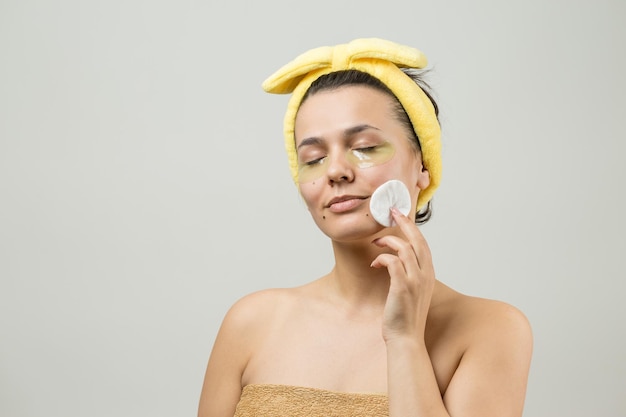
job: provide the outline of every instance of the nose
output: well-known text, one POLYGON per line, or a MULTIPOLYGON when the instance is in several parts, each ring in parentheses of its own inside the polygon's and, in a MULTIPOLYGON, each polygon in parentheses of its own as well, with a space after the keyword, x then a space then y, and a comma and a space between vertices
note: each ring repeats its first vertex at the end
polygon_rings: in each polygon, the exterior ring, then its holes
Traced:
POLYGON ((330 185, 337 183, 342 182, 352 182, 354 179, 354 167, 346 157, 345 152, 336 152, 328 161, 327 175, 330 185))

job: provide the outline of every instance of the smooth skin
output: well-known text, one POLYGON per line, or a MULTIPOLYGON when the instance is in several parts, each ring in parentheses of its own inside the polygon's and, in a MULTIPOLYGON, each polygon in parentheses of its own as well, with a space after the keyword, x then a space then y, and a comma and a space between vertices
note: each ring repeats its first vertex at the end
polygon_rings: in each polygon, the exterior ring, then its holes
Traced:
POLYGON ((300 185, 300 191, 315 223, 331 239, 335 260, 334 268, 326 275, 310 283, 294 288, 264 290, 242 297, 227 313, 216 338, 207 368, 198 411, 199 417, 233 416, 243 387, 249 384, 276 384, 311 387, 344 392, 387 393, 389 400, 390 416, 520 417, 522 413, 532 352, 532 332, 526 317, 517 309, 505 303, 460 294, 437 280, 428 243, 413 220, 392 209, 395 227, 385 228, 377 224, 369 213, 369 198, 378 186, 391 179, 399 179, 409 187, 414 209, 420 191, 429 184, 428 171, 423 167, 420 154, 409 141, 407 133, 393 115, 391 99, 382 92, 363 86, 349 86, 312 95, 301 105, 296 121, 296 143, 300 162, 310 163, 318 158, 328 158, 324 176, 300 185), (386 141, 391 142, 397 151, 389 162, 367 168, 354 167, 345 157, 348 150, 373 146, 386 141))

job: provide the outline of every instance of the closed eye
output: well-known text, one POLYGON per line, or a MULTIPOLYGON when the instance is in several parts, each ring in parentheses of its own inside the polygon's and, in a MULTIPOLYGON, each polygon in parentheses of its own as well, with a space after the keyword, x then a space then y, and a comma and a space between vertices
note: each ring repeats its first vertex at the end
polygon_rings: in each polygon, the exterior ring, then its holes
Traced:
POLYGON ((318 158, 308 161, 304 162, 304 165, 309 166, 311 166, 323 163, 323 162, 326 157, 326 156, 318 158))
POLYGON ((367 147, 356 148, 355 151, 367 153, 367 152, 371 152, 377 149, 378 147, 376 144, 375 146, 371 146, 367 147))

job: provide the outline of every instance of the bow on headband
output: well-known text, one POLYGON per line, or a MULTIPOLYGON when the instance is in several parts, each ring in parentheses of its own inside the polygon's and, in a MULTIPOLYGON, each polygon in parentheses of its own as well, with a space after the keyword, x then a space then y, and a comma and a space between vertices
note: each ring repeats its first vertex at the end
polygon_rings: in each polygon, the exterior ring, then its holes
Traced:
POLYGON ((263 82, 262 87, 266 92, 278 94, 292 93, 284 120, 285 145, 289 159, 290 168, 294 181, 298 184, 298 166, 294 135, 295 119, 303 97, 312 83, 322 75, 337 71, 352 69, 366 72, 382 81, 396 96, 404 108, 419 139, 423 162, 430 175, 430 185, 420 192, 417 206, 418 210, 430 200, 440 182, 441 170, 441 159, 440 128, 432 102, 420 87, 399 68, 423 68, 428 64, 425 55, 419 50, 382 39, 374 38, 352 40, 352 42, 331 47, 325 46, 309 50, 281 68, 263 82))

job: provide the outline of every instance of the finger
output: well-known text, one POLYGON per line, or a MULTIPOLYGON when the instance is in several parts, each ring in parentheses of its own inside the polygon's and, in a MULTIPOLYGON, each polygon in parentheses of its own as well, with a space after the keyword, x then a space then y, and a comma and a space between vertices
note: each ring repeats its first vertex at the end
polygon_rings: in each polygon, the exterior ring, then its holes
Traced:
POLYGON ((426 240, 422 233, 412 220, 405 216, 394 207, 392 207, 391 210, 392 217, 411 244, 416 255, 418 264, 421 269, 432 266, 432 262, 430 249, 426 240))
POLYGON ((390 254, 380 254, 373 261, 370 266, 375 268, 379 268, 384 267, 388 270, 390 277, 406 277, 407 275, 404 264, 397 256, 390 254))
POLYGON ((412 276, 416 276, 420 270, 418 259, 412 245, 404 239, 397 236, 387 235, 374 240, 373 243, 380 247, 387 247, 396 253, 399 260, 400 260, 407 275, 412 276))

